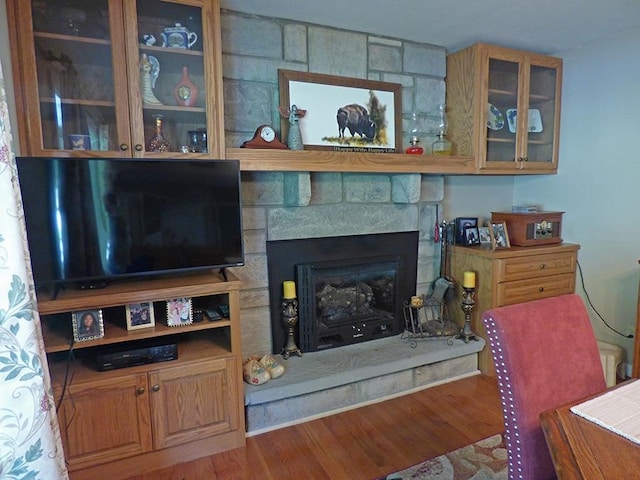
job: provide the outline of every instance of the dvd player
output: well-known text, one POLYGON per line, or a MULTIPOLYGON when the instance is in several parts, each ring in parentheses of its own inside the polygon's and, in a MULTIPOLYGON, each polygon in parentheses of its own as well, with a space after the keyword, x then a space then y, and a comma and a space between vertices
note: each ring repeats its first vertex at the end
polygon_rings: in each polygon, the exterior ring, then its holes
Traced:
POLYGON ((100 354, 96 355, 97 369, 100 371, 105 371, 152 363, 174 360, 178 358, 177 344, 173 343, 174 344, 155 345, 119 351, 100 354))

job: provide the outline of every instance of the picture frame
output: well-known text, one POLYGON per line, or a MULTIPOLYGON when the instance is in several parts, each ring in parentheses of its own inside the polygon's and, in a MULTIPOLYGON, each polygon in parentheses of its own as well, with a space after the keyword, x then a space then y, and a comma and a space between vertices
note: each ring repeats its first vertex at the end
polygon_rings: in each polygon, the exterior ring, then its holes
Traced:
POLYGON ((72 311, 72 317, 73 337, 75 342, 81 342, 104 338, 104 324, 102 310, 100 309, 87 309, 87 310, 72 311))
MULTIPOLYGON (((402 84, 388 82, 278 69, 279 83, 280 107, 289 110, 293 104, 307 112, 299 121, 304 149, 313 150, 363 151, 389 153, 403 152, 402 131, 402 84), (357 122, 347 120, 355 117, 357 122), (376 125, 371 129, 371 122, 376 125)), ((289 128, 289 118, 281 117, 281 139, 287 139, 289 128)))
POLYGON ((478 227, 479 238, 481 246, 482 245, 491 245, 491 236, 489 231, 489 227, 485 226, 486 227, 478 227))
POLYGON ((464 234, 466 245, 471 246, 480 245, 480 238, 479 231, 478 227, 468 227, 464 230, 464 234))
POLYGON ((507 222, 490 222, 489 227, 489 231, 491 238, 491 245, 493 250, 500 249, 506 249, 510 248, 510 245, 506 223, 507 222))
POLYGON ((192 298, 177 298, 166 301, 167 313, 167 323, 168 327, 189 325, 193 323, 193 319, 192 298))
POLYGON ((138 303, 126 305, 126 320, 127 330, 133 330, 145 328, 154 327, 155 323, 154 310, 152 302, 141 302, 143 303, 138 303))
POLYGON ((455 239, 455 243, 459 245, 467 245, 465 234, 465 229, 471 227, 478 227, 478 217, 457 217, 454 221, 455 239))

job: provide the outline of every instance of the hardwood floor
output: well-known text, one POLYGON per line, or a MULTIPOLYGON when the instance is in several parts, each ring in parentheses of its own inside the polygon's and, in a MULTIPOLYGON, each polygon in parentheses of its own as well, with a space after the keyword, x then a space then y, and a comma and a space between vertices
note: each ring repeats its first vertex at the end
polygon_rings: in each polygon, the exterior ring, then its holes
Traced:
POLYGON ((484 376, 475 376, 387 401, 247 438, 245 447, 207 457, 191 462, 133 477, 127 480, 276 480, 305 479, 370 480, 391 473, 502 431, 503 427, 500 403, 495 379, 484 376))

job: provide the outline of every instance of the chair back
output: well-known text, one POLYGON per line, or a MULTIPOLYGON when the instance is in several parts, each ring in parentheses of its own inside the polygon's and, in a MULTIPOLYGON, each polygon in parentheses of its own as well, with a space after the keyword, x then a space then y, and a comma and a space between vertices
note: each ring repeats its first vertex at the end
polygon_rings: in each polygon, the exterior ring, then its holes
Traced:
POLYGON ((502 404, 505 427, 505 443, 507 447, 510 479, 533 480, 544 480, 556 478, 554 468, 539 421, 539 417, 542 412, 606 390, 605 380, 595 336, 587 311, 581 298, 575 294, 566 295, 490 309, 482 315, 494 361, 502 404))

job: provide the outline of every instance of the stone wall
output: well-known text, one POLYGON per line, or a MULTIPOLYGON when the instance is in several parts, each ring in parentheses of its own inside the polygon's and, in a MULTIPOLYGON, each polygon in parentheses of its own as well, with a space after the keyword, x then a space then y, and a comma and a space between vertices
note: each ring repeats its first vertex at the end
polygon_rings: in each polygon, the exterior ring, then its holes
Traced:
MULTIPOLYGON (((436 207, 443 199, 443 177, 414 174, 358 174, 287 172, 244 172, 242 179, 244 210, 245 266, 233 270, 243 281, 241 318, 243 355, 267 353, 271 348, 266 251, 267 240, 419 230, 420 238, 417 293, 426 293, 439 273, 439 247, 433 240, 436 207)), ((435 137, 437 105, 445 102, 445 48, 273 18, 253 16, 222 10, 222 33, 226 142, 228 147, 236 147, 251 137, 260 124, 271 124, 279 131, 278 68, 398 83, 402 85, 403 132, 413 111, 417 114, 424 146, 428 146, 435 137)))

